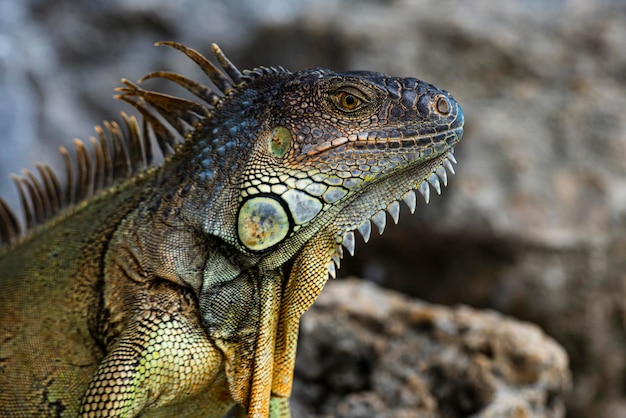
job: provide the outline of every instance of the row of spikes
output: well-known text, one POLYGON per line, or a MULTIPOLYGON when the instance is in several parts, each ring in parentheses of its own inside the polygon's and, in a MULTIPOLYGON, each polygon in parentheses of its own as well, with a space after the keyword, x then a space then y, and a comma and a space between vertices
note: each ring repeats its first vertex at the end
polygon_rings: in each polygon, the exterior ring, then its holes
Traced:
MULTIPOLYGON (((336 278, 336 271, 340 266, 340 261, 343 257, 343 251, 344 247, 353 257, 355 253, 356 241, 354 231, 358 231, 362 235, 364 242, 368 242, 371 236, 373 222, 381 236, 385 229, 387 221, 387 214, 389 214, 394 223, 398 224, 400 213, 400 205, 398 201, 394 199, 386 208, 379 211, 370 218, 365 220, 361 225, 354 230, 346 232, 334 248, 332 252, 331 259, 327 266, 330 277, 336 278)), ((418 191, 423 197, 427 205, 430 200, 430 190, 431 186, 439 195, 442 191, 442 183, 444 187, 448 185, 448 176, 446 170, 451 174, 456 174, 453 165, 457 163, 454 154, 454 149, 451 149, 441 165, 424 180, 421 182, 416 190, 410 190, 400 198, 407 206, 411 214, 415 212, 417 201, 415 191, 418 191)))
POLYGON ((95 129, 97 137, 90 138, 92 154, 84 142, 78 139, 74 139, 75 158, 71 157, 69 152, 63 145, 58 149, 64 160, 66 182, 65 187, 61 187, 61 183, 54 171, 49 165, 40 163, 34 164, 38 175, 24 168, 22 175, 11 175, 17 188, 25 222, 24 232, 17 217, 4 201, 0 198, 0 243, 13 243, 26 231, 50 219, 68 207, 92 197, 99 191, 112 185, 119 180, 126 179, 135 175, 152 164, 153 155, 148 124, 144 123, 141 132, 136 118, 122 113, 125 130, 116 122, 104 122, 103 128, 97 125, 95 129))
POLYGON ((65 147, 59 147, 64 161, 66 181, 64 188, 51 167, 40 163, 35 165, 37 175, 29 170, 23 170, 23 175, 11 175, 17 188, 25 222, 25 229, 21 226, 17 216, 0 197, 0 245, 14 243, 27 231, 59 214, 62 210, 92 197, 98 192, 122 180, 130 178, 153 164, 152 141, 157 144, 163 157, 171 155, 184 137, 200 121, 210 117, 215 106, 240 84, 258 75, 259 71, 252 71, 242 74, 226 57, 215 43, 212 48, 222 70, 196 51, 176 42, 162 42, 155 44, 171 47, 182 52, 199 66, 221 93, 217 93, 206 86, 176 73, 163 71, 149 73, 138 82, 153 78, 164 78, 181 86, 202 100, 204 104, 156 92, 145 90, 123 78, 122 82, 126 86, 116 89, 120 94, 115 97, 133 105, 142 116, 143 121, 141 130, 135 117, 121 113, 125 133, 117 122, 104 122, 104 128, 97 126, 95 130, 97 138, 91 137, 92 154, 83 141, 76 139, 74 143, 76 157, 72 158, 65 147), (162 118, 174 131, 165 125, 162 118))

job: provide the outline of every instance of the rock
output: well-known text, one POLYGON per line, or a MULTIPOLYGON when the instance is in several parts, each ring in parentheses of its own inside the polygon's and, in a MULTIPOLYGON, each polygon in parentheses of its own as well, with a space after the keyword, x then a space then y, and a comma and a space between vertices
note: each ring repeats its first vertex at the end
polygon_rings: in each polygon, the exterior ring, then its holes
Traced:
POLYGON ((567 356, 564 350, 536 326, 507 318, 495 312, 479 311, 463 306, 452 308, 424 303, 378 287, 370 282, 351 279, 329 282, 311 311, 305 314, 302 321, 293 397, 294 416, 307 417, 365 418, 370 417, 528 417, 564 417, 564 398, 570 382, 567 356))

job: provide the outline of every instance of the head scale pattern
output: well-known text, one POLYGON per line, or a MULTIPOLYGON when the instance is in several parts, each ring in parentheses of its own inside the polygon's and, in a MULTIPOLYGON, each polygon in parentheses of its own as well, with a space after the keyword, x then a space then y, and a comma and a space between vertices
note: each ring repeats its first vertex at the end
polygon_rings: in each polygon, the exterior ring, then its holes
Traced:
MULTIPOLYGON (((463 115, 459 106, 448 93, 415 78, 399 78, 367 71, 336 73, 323 68, 296 72, 282 82, 280 91, 271 98, 265 129, 256 134, 264 148, 259 149, 255 158, 263 158, 263 164, 245 164, 241 184, 240 207, 237 217, 237 233, 240 245, 253 252, 269 251, 284 243, 297 232, 313 223, 326 212, 348 204, 390 174, 398 175, 398 171, 413 172, 413 176, 402 176, 401 187, 393 195, 380 191, 370 199, 360 199, 371 204, 387 204, 404 197, 413 211, 415 207, 415 196, 411 189, 419 188, 428 200, 428 181, 421 182, 429 172, 421 172, 430 160, 436 161, 429 170, 438 172, 430 182, 440 191, 440 183, 434 180, 440 176, 443 183, 447 182, 446 169, 451 170, 452 148, 462 135, 463 115)), ((362 217, 353 216, 360 221, 367 220, 362 229, 369 239, 369 223, 374 214, 379 226, 382 222, 378 207, 372 212, 362 211, 362 217)), ((391 210, 393 218, 397 220, 396 201, 391 210)), ((347 229, 354 229, 360 225, 347 225, 347 229)))

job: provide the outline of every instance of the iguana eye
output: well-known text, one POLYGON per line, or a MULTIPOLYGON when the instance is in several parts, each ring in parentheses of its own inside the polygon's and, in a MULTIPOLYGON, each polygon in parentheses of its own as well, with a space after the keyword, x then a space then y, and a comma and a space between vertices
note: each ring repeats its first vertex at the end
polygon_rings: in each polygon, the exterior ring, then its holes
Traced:
POLYGON ((359 106, 361 102, 361 100, 355 96, 345 92, 340 92, 338 96, 339 101, 342 107, 343 107, 349 110, 353 110, 359 106))
POLYGON ((358 110, 366 101, 355 91, 342 90, 338 90, 331 96, 335 105, 339 110, 351 112, 358 110))

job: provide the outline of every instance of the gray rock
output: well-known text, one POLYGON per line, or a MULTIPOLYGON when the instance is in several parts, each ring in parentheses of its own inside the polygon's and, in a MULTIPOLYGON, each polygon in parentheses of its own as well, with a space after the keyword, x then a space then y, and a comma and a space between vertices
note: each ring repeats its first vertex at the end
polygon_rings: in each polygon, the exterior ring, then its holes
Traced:
POLYGON ((302 323, 294 389, 294 416, 307 417, 365 418, 370 417, 565 417, 564 400, 570 381, 567 356, 564 350, 536 326, 511 319, 494 312, 479 311, 466 307, 451 308, 427 304, 378 287, 371 283, 352 279, 329 282, 311 311, 305 314, 302 323))

